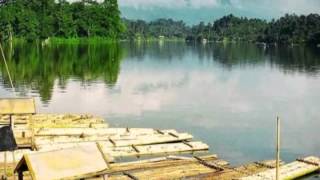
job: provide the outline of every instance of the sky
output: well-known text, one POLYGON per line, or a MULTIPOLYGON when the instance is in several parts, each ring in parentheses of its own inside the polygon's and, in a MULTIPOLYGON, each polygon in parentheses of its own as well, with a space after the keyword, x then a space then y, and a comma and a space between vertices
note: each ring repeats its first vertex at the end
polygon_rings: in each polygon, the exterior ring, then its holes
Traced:
POLYGON ((171 18, 177 20, 182 20, 190 24, 195 24, 201 21, 207 22, 211 22, 223 16, 231 13, 235 15, 248 17, 259 18, 270 20, 273 18, 277 18, 287 13, 303 14, 316 13, 320 13, 320 0, 118 0, 118 1, 122 16, 129 19, 141 19, 149 21, 160 18, 171 18))

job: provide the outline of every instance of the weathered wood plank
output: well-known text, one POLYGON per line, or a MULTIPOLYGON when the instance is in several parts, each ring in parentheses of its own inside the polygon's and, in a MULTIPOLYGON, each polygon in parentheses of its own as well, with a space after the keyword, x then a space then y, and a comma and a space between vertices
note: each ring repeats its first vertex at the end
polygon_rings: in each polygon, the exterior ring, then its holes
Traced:
MULTIPOLYGON (((104 154, 113 158, 119 157, 140 156, 146 155, 169 154, 180 153, 187 152, 202 151, 208 150, 209 146, 201 142, 189 142, 189 144, 193 146, 191 147, 183 143, 156 144, 154 145, 139 145, 134 147, 139 150, 137 152, 132 146, 118 147, 113 147, 108 144, 104 142, 99 142, 102 148, 102 151, 104 154)), ((23 154, 27 154, 37 152, 45 152, 49 151, 62 149, 71 148, 71 147, 68 147, 64 146, 64 147, 53 149, 55 148, 42 149, 39 151, 23 150, 19 150, 15 151, 15 155, 17 161, 18 160, 22 157, 23 154)), ((3 156, 4 158, 3 152, 0 152, 0 163, 4 161, 3 156)), ((89 142, 91 143, 87 143, 81 144, 81 146, 85 146, 85 145, 89 146, 96 143, 92 142, 89 142)), ((13 162, 13 160, 9 157, 7 161, 9 162, 13 162)), ((72 148, 79 146, 79 145, 75 146, 71 146, 73 147, 72 148)))
POLYGON ((106 129, 106 134, 90 135, 89 135, 85 133, 78 136, 43 136, 35 135, 35 144, 38 146, 47 144, 68 143, 88 142, 93 141, 110 141, 118 146, 124 146, 120 144, 122 144, 126 145, 127 144, 139 144, 140 141, 142 144, 146 144, 143 142, 153 142, 157 143, 157 139, 159 139, 159 142, 164 142, 169 141, 169 142, 182 140, 193 139, 192 135, 185 133, 180 133, 180 134, 173 130, 164 131, 165 133, 164 134, 146 133, 140 132, 140 134, 137 130, 137 133, 132 132, 128 133, 127 132, 122 134, 120 133, 113 133, 107 134, 110 130, 106 129), (176 135, 174 136, 170 135, 170 133, 174 133, 176 135))
MULTIPOLYGON (((110 169, 101 172, 93 173, 86 175, 81 178, 88 179, 103 179, 102 177, 98 178, 89 178, 91 177, 100 176, 98 175, 108 174, 108 178, 115 179, 121 178, 120 179, 128 177, 127 175, 122 176, 123 172, 127 174, 136 175, 133 173, 149 171, 147 172, 153 172, 148 175, 138 176, 139 179, 149 179, 149 175, 152 177, 156 177, 156 174, 162 172, 162 177, 167 174, 165 167, 171 170, 173 168, 178 172, 175 173, 179 175, 179 170, 180 172, 180 175, 174 177, 198 174, 194 172, 188 172, 186 173, 181 171, 187 169, 186 165, 188 166, 192 165, 196 165, 200 167, 197 171, 203 174, 202 168, 208 169, 205 167, 203 167, 199 161, 194 158, 190 157, 178 156, 168 156, 164 157, 150 159, 130 162, 110 164, 110 169), (180 167, 175 169, 174 167, 180 167)), ((201 159, 209 163, 214 163, 220 166, 226 166, 229 164, 225 161, 217 159, 217 155, 210 155, 208 156, 201 156, 201 159)))
MULTIPOLYGON (((297 161, 284 165, 280 167, 280 179, 294 179, 311 173, 316 171, 320 169, 320 158, 311 156, 303 159, 306 162, 297 161), (317 165, 311 164, 315 163, 319 165, 317 165), (307 162, 311 162, 313 163, 305 163, 307 162)), ((276 178, 275 168, 268 170, 254 175, 241 178, 241 180, 257 180, 261 179, 268 180, 275 180, 276 178)))
MULTIPOLYGON (((198 163, 200 162, 196 159, 191 157, 179 156, 167 156, 163 157, 155 158, 144 160, 130 162, 118 163, 111 164, 109 173, 121 172, 126 171, 130 171, 149 168, 156 168, 170 166, 182 165, 188 163, 198 163)), ((220 166, 227 166, 228 162, 218 159, 217 155, 209 155, 207 156, 201 156, 201 160, 202 159, 208 163, 213 162, 220 166)))
POLYGON ((79 146, 75 148, 46 152, 39 152, 31 154, 24 155, 22 160, 18 163, 16 170, 20 172, 24 171, 24 167, 27 166, 30 173, 33 179, 59 179, 67 177, 76 177, 76 176, 104 170, 108 169, 108 165, 105 161, 103 157, 96 144, 92 144, 91 146, 79 146))
POLYGON ((46 127, 55 128, 108 128, 109 126, 108 124, 104 123, 72 123, 42 123, 32 126, 35 128, 48 128, 46 127))
MULTIPOLYGON (((151 169, 142 170, 140 171, 131 172, 129 173, 138 179, 158 180, 163 179, 169 180, 170 179, 183 179, 184 177, 193 176, 200 174, 203 174, 215 172, 217 171, 214 169, 209 168, 200 164, 186 163, 188 164, 182 165, 170 166, 166 167, 151 169)), ((122 175, 116 175, 115 176, 111 176, 107 179, 114 180, 128 179, 122 175)))
MULTIPOLYGON (((86 136, 95 135, 120 135, 118 136, 124 135, 133 134, 131 135, 150 134, 159 134, 157 131, 151 128, 100 128, 36 128, 35 131, 35 135, 38 136, 78 136, 82 135, 86 136)), ((164 133, 168 134, 169 132, 174 133, 178 133, 174 130, 164 130, 163 129, 162 134, 164 133)))
POLYGON ((32 114, 36 113, 35 103, 33 98, 11 98, 9 99, 0 99, 0 114, 32 114))
POLYGON ((105 146, 112 147, 119 147, 136 145, 140 145, 155 144, 175 142, 181 141, 188 140, 192 139, 192 135, 186 133, 182 133, 177 135, 179 136, 177 138, 169 135, 163 134, 165 135, 155 134, 151 135, 123 136, 97 136, 82 138, 73 138, 72 140, 68 140, 68 139, 62 142, 60 140, 59 142, 55 141, 50 141, 50 139, 41 140, 39 141, 36 137, 35 144, 36 148, 39 150, 47 150, 61 148, 72 147, 76 146, 80 144, 91 142, 104 142, 105 146))
POLYGON ((191 152, 196 151, 204 151, 209 149, 208 145, 201 142, 189 142, 189 146, 183 143, 158 144, 154 145, 144 145, 132 147, 125 146, 127 147, 111 147, 107 144, 103 142, 99 142, 102 148, 104 153, 113 157, 123 157, 132 156, 153 155, 159 154, 174 153, 191 152))
MULTIPOLYGON (((11 116, 15 119, 15 124, 25 124, 32 125, 32 127, 36 127, 40 128, 47 127, 80 127, 78 128, 87 127, 91 127, 90 125, 91 123, 92 127, 99 127, 94 125, 95 124, 104 124, 103 128, 104 127, 108 127, 104 120, 102 118, 91 116, 93 115, 81 114, 35 114, 33 115, 17 115, 11 116)), ((0 115, 0 124, 8 124, 10 121, 9 115, 0 115)))
POLYGON ((232 168, 227 167, 222 171, 215 172, 206 174, 200 174, 196 176, 192 177, 188 177, 187 179, 194 180, 202 179, 203 180, 235 180, 245 176, 250 176, 250 175, 265 171, 270 169, 269 166, 275 166, 275 160, 269 160, 271 161, 266 161, 251 163, 232 168), (264 165, 268 163, 268 167, 264 165))

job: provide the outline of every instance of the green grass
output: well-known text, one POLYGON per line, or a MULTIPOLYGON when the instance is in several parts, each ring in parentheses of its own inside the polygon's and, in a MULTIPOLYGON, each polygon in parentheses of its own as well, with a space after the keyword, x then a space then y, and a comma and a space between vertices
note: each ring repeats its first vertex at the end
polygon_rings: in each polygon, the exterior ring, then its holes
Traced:
POLYGON ((160 41, 169 42, 181 42, 183 41, 184 43, 185 39, 183 38, 165 38, 161 39, 156 37, 144 37, 142 38, 136 38, 128 40, 126 41, 135 41, 139 42, 137 41, 148 42, 156 42, 160 41))
POLYGON ((91 38, 83 37, 80 38, 76 37, 65 38, 59 37, 51 37, 45 40, 42 40, 36 39, 32 41, 28 40, 24 38, 18 37, 14 37, 13 39, 13 43, 15 44, 24 43, 28 43, 33 42, 31 43, 54 44, 89 44, 106 43, 110 43, 117 42, 118 40, 113 38, 103 37, 89 37, 91 38))

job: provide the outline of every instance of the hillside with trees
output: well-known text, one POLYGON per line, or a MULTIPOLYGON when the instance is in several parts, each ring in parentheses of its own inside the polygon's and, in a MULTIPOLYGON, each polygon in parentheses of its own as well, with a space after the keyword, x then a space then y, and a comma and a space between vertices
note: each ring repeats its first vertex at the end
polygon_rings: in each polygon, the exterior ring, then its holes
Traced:
POLYGON ((148 22, 141 20, 133 20, 123 19, 123 21, 127 29, 127 30, 123 35, 124 38, 129 39, 141 39, 159 38, 159 36, 163 36, 170 39, 175 38, 180 38, 184 39, 187 33, 188 34, 190 30, 190 28, 182 21, 177 21, 170 19, 159 19, 154 21, 148 22))
POLYGON ((124 20, 127 27, 127 31, 125 35, 126 39, 133 39, 138 36, 141 36, 147 39, 151 37, 156 38, 160 36, 164 36, 168 38, 180 38, 190 41, 200 41, 204 39, 211 41, 228 41, 226 42, 235 41, 263 42, 266 43, 305 43, 320 44, 320 16, 317 14, 303 15, 299 16, 294 14, 292 15, 286 15, 276 20, 272 20, 271 22, 255 18, 251 19, 243 17, 237 17, 231 14, 216 20, 212 23, 208 23, 200 22, 199 24, 191 26, 187 26, 181 21, 176 21, 169 19, 161 19, 151 22, 147 22, 140 20, 124 20))
POLYGON ((104 0, 103 2, 99 3, 93 0, 83 0, 71 3, 65 0, 0 0, 0 31, 2 39, 7 39, 12 36, 16 38, 23 38, 28 40, 45 39, 49 37, 60 37, 64 38, 81 37, 97 37, 118 38, 124 29, 120 16, 120 12, 118 8, 117 0, 104 0))
POLYGON ((294 14, 290 15, 286 14, 285 16, 277 20, 272 20, 268 25, 264 32, 264 36, 261 40, 268 43, 280 42, 289 43, 301 43, 306 42, 311 43, 315 43, 320 44, 320 16, 317 14, 310 14, 306 16, 304 15, 298 16, 294 14))
POLYGON ((211 41, 255 41, 258 37, 263 35, 263 31, 267 26, 267 22, 264 20, 254 19, 242 18, 236 17, 232 15, 228 15, 221 18, 213 22, 213 24, 209 23, 207 24, 201 23, 192 27, 191 30, 192 34, 190 35, 193 37, 187 37, 190 39, 201 39, 205 38, 211 41))
POLYGON ((154 40, 161 39, 174 40, 201 41, 236 42, 241 41, 271 43, 297 43, 320 44, 320 16, 316 14, 303 15, 287 14, 279 19, 268 22, 264 20, 254 18, 238 17, 231 14, 209 23, 200 22, 198 25, 188 25, 184 22, 171 19, 160 19, 149 22, 138 20, 121 19, 117 0, 105 0, 98 2, 94 0, 81 0, 71 3, 66 0, 0 0, 0 39, 4 40, 12 38, 18 38, 25 39, 30 41, 46 39, 50 37, 55 37, 63 39, 68 38, 92 38, 99 37, 109 39, 138 40, 154 40))

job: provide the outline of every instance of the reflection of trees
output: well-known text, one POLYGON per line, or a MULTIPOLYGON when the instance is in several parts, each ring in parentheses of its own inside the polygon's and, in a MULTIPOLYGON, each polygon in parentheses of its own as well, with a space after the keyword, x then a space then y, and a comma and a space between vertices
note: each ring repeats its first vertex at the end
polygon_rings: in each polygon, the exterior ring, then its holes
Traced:
POLYGON ((209 43, 207 44, 191 43, 186 44, 181 42, 178 43, 168 42, 162 44, 157 42, 148 43, 142 42, 141 43, 135 42, 122 44, 128 53, 128 57, 142 59, 147 56, 154 60, 178 60, 183 59, 184 56, 188 56, 190 51, 193 55, 197 55, 200 61, 207 60, 212 60, 220 63, 224 68, 231 68, 234 66, 253 66, 262 64, 267 62, 272 65, 276 65, 286 72, 291 71, 297 71, 307 73, 316 73, 320 67, 320 52, 313 48, 306 46, 290 47, 292 46, 267 46, 250 43, 209 43))
POLYGON ((147 56, 154 59, 155 60, 174 60, 181 59, 185 54, 187 50, 187 47, 186 47, 184 42, 168 42, 156 41, 152 42, 136 41, 137 42, 132 42, 124 43, 123 46, 126 50, 127 48, 127 53, 128 57, 133 58, 137 58, 141 59, 146 56, 147 56))
POLYGON ((264 60, 264 57, 263 48, 259 48, 254 45, 255 44, 245 43, 237 43, 235 44, 213 44, 211 50, 212 51, 214 60, 215 60, 228 67, 231 67, 235 65, 254 65, 264 60))
POLYGON ((200 59, 212 56, 214 61, 216 61, 227 67, 231 68, 236 65, 243 65, 247 66, 252 65, 258 65, 263 63, 268 62, 273 66, 274 65, 287 72, 300 72, 312 74, 317 73, 320 67, 320 52, 316 49, 305 46, 299 46, 295 47, 287 46, 280 47, 268 46, 266 47, 249 43, 237 43, 233 44, 208 44, 205 46, 197 45, 195 49, 198 54, 200 59))
MULTIPOLYGON (((68 45, 57 45, 43 46, 35 44, 16 44, 14 48, 14 53, 10 53, 9 50, 6 50, 8 57, 8 63, 14 83, 18 88, 29 88, 38 91, 43 101, 47 101, 50 100, 55 80, 58 80, 58 84, 60 88, 64 88, 68 79, 73 78, 81 80, 82 82, 89 83, 95 80, 100 79, 104 81, 107 85, 113 85, 116 83, 120 67, 120 63, 122 52, 118 44, 68 45)), ((1 70, 4 81, 8 79, 3 65, 1 62, 1 70)))
POLYGON ((319 49, 317 49, 305 46, 300 46, 290 47, 287 46, 283 47, 276 47, 268 48, 267 50, 267 54, 269 57, 270 63, 275 65, 280 66, 280 68, 287 72, 299 72, 311 74, 311 75, 319 72, 320 64, 320 54, 319 49))

